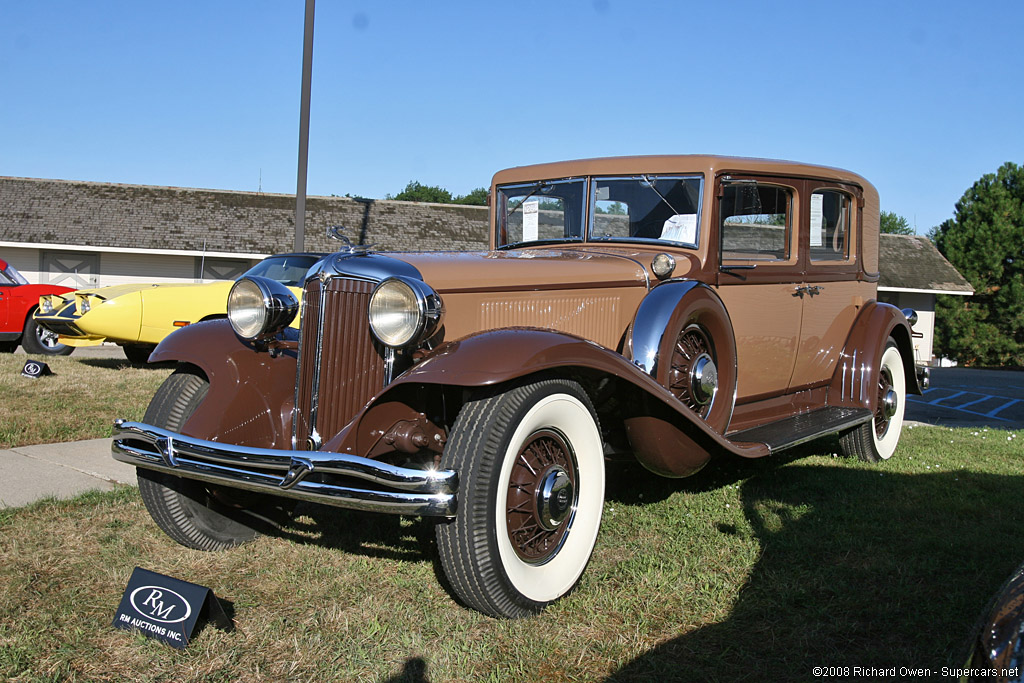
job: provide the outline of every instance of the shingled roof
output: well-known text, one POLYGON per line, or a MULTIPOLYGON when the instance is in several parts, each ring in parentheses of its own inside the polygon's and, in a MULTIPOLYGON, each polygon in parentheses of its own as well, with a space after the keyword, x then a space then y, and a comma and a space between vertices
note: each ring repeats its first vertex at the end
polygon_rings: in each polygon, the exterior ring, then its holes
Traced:
MULTIPOLYGON (((109 249, 172 250, 182 253, 269 254, 292 250, 294 233, 294 195, 7 177, 0 176, 0 243, 19 243, 53 248, 68 244, 95 250, 109 249)), ((306 249, 332 252, 339 244, 325 237, 324 226, 341 224, 347 226, 352 240, 361 244, 372 244, 381 250, 462 250, 487 248, 487 207, 328 197, 307 198, 306 249)), ((924 236, 881 235, 879 260, 882 290, 958 294, 972 294, 972 287, 924 236)))
POLYGON ((886 290, 969 295, 974 293, 973 287, 939 251, 927 237, 916 235, 901 235, 881 234, 880 239, 879 265, 880 269, 879 288, 886 290))

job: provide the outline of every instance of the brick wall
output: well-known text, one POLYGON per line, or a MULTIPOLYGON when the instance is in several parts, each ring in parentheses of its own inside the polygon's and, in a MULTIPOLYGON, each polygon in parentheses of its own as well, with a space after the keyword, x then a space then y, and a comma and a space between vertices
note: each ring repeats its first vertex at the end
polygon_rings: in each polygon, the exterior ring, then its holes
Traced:
MULTIPOLYGON (((0 241, 34 244, 46 243, 111 248, 133 248, 245 253, 280 253, 294 249, 294 200, 292 195, 0 177, 0 241)), ((354 243, 373 244, 380 250, 462 250, 487 248, 487 209, 482 207, 326 197, 307 197, 304 247, 311 251, 335 251, 339 243, 324 236, 326 225, 342 224, 354 243)))

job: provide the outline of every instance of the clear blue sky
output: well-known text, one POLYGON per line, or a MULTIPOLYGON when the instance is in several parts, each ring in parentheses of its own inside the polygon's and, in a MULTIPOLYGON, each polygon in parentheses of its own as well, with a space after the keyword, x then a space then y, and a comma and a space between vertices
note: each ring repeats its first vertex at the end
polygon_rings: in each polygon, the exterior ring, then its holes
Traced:
MULTIPOLYGON (((461 193, 488 184, 493 172, 504 167, 563 159, 627 154, 708 153, 789 159, 842 167, 861 173, 878 187, 883 208, 902 214, 922 233, 953 215, 954 204, 974 181, 1007 161, 1024 162, 1024 2, 646 2, 642 0, 584 0, 496 2, 321 2, 316 7, 308 193, 384 197, 413 179, 461 193)), ((245 190, 295 192, 303 20, 302 0, 262 2, 3 2, 0 6, 0 175, 245 190)))

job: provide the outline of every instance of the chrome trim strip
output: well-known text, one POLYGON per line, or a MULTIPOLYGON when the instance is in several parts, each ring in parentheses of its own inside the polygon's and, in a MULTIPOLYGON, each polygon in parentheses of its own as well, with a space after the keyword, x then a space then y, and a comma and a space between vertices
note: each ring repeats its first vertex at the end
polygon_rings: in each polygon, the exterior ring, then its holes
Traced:
MULTIPOLYGON (((320 277, 320 284, 318 308, 316 324, 317 325, 316 346, 313 357, 312 380, 310 403, 310 414, 308 419, 310 434, 314 436, 317 432, 317 421, 319 405, 319 400, 322 360, 323 339, 325 323, 325 311, 327 303, 327 293, 329 277, 323 274, 320 277)), ((302 376, 297 374, 297 378, 302 376)))
POLYGON ((860 391, 860 400, 863 402, 865 399, 865 392, 866 376, 868 371, 868 367, 866 363, 862 363, 861 366, 860 391))
POLYGON ((116 460, 147 469, 162 471, 190 479, 353 509, 399 514, 451 517, 455 515, 458 478, 455 470, 423 470, 401 467, 350 454, 267 449, 225 444, 185 436, 147 424, 116 420, 111 453, 116 460), (312 474, 340 475, 368 482, 378 488, 363 488, 309 480, 312 474))

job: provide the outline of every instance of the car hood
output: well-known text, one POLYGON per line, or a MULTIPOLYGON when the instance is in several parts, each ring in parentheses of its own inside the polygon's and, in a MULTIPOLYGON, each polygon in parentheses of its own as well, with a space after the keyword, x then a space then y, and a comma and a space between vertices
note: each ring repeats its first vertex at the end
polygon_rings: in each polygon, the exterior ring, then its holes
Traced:
POLYGON ((185 288, 194 288, 198 289, 205 288, 215 289, 224 287, 224 281, 198 284, 192 283, 137 283, 109 286, 91 289, 80 289, 75 291, 78 296, 98 297, 104 299, 109 299, 139 292, 143 293, 157 289, 165 290, 185 288))
POLYGON ((399 253, 389 255, 415 267, 427 283, 439 293, 486 290, 501 290, 505 291, 627 286, 647 287, 649 283, 648 273, 641 263, 628 256, 586 249, 556 249, 546 248, 480 252, 399 253))

